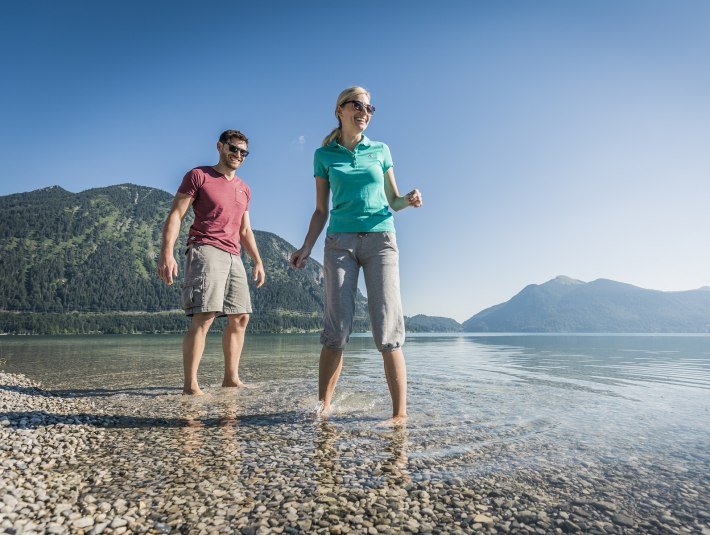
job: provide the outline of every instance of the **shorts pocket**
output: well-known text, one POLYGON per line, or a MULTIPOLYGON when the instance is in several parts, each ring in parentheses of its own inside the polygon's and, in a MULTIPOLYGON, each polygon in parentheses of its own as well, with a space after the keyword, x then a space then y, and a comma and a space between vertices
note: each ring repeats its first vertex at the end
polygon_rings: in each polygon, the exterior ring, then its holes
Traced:
POLYGON ((182 285, 181 300, 182 309, 190 309, 196 307, 201 307, 203 303, 204 289, 204 276, 201 275, 185 281, 182 285))

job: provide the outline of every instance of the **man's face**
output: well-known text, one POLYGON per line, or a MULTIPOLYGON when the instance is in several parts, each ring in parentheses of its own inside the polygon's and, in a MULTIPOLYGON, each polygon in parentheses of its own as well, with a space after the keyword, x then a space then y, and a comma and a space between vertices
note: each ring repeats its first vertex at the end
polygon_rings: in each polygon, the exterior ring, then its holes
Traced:
POLYGON ((248 148, 245 142, 236 138, 231 138, 228 142, 224 143, 218 142, 218 148, 220 156, 220 163, 233 170, 235 170, 239 168, 245 159, 248 148))

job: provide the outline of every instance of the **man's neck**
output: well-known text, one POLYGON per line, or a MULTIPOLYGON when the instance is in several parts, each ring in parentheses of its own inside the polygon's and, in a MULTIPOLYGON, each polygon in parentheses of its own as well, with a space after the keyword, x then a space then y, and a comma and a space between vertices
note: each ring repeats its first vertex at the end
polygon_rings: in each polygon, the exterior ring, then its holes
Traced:
POLYGON ((236 171, 235 169, 232 169, 226 166, 221 163, 219 163, 215 165, 214 164, 213 169, 218 173, 225 176, 228 180, 232 180, 235 177, 236 171))

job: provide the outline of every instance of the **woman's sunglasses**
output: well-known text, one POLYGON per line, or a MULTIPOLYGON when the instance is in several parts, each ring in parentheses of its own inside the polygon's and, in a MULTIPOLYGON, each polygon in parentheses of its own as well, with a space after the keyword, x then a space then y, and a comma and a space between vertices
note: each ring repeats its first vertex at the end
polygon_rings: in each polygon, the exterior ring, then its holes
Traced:
POLYGON ((359 112, 365 111, 372 116, 376 110, 375 106, 370 105, 363 102, 359 100, 347 100, 341 104, 341 107, 346 104, 351 103, 354 109, 359 112))

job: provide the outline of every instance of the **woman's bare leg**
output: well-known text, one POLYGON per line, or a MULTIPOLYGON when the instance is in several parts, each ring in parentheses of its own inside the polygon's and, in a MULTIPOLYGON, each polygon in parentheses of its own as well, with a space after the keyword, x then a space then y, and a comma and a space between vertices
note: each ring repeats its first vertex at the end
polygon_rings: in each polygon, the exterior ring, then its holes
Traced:
POLYGON ((393 420, 400 421, 406 419, 407 413, 407 375, 404 355, 401 349, 394 349, 396 350, 382 352, 386 377, 388 386, 392 400, 393 410, 393 420))
POLYGON ((319 399, 322 403, 321 411, 325 413, 329 410, 335 387, 342 369, 342 360, 343 350, 333 349, 323 346, 321 351, 319 363, 319 399))

